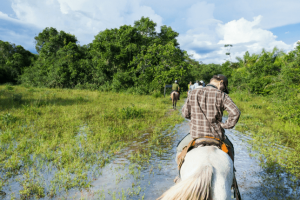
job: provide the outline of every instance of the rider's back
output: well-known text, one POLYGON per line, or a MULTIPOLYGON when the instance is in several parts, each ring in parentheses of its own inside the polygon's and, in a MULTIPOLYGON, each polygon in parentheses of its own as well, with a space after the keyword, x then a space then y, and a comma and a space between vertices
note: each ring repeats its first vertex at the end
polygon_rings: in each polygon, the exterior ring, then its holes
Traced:
POLYGON ((193 90, 188 97, 186 103, 182 109, 182 113, 184 117, 191 120, 191 131, 190 131, 192 138, 202 138, 206 136, 213 137, 224 140, 224 128, 233 128, 239 118, 240 112, 229 96, 216 88, 207 86, 209 87, 204 87, 193 90), (228 110, 230 114, 228 122, 222 123, 223 110, 228 110))
POLYGON ((179 85, 176 83, 175 82, 172 86, 172 90, 175 91, 179 91, 179 85))

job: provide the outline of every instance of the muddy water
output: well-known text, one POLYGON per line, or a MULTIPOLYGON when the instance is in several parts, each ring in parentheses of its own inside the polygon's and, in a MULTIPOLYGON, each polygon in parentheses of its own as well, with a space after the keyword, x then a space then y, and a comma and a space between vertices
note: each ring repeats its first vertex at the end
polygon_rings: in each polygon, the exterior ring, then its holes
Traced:
MULTIPOLYGON (((171 149, 166 153, 160 156, 153 156, 145 166, 141 166, 140 170, 137 170, 138 166, 132 163, 122 155, 106 166, 102 171, 102 175, 92 183, 93 186, 89 192, 72 192, 67 196, 77 199, 81 198, 92 199, 147 199, 151 200, 155 199, 174 184, 173 180, 177 175, 178 171, 175 161, 174 161, 177 143, 181 140, 182 137, 189 132, 188 119, 186 121, 176 127, 175 126, 176 131, 171 149)), ((243 135, 236 131, 230 131, 226 130, 226 134, 234 144, 235 148, 235 163, 237 179, 243 200, 262 199, 270 199, 262 195, 262 185, 264 182, 261 176, 263 172, 257 159, 250 156, 249 153, 251 150, 246 140, 252 139, 243 135)), ((124 150, 125 154, 131 151, 136 144, 138 143, 134 142, 130 148, 124 150)))

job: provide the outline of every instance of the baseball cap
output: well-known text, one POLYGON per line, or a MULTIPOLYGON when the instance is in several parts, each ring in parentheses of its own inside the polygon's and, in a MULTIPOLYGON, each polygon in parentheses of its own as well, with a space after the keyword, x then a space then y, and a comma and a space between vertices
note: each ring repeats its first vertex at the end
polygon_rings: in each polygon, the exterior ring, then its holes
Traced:
POLYGON ((223 80, 224 85, 225 87, 224 92, 227 94, 229 94, 228 87, 228 81, 227 77, 221 74, 217 74, 219 75, 215 75, 212 77, 218 80, 223 80))

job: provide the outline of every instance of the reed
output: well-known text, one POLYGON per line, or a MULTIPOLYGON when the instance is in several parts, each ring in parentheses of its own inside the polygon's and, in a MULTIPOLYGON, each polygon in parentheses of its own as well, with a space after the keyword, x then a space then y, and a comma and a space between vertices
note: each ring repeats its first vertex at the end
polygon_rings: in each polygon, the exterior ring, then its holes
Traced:
MULTIPOLYGON (((300 129, 299 124, 291 117, 285 118, 281 116, 288 116, 292 111, 286 107, 288 102, 283 101, 276 97, 272 96, 264 96, 252 95, 246 92, 241 92, 237 93, 234 93, 230 95, 240 109, 242 113, 240 120, 236 127, 237 130, 243 133, 250 134, 254 140, 251 141, 253 149, 263 155, 262 164, 263 166, 275 169, 280 173, 284 171, 291 174, 295 177, 300 178, 300 169, 299 161, 300 157, 298 153, 300 149, 300 136, 299 138, 300 129), (283 107, 286 109, 279 109, 283 107)), ((300 99, 298 95, 296 99, 293 100, 293 104, 296 109, 299 105, 300 99)))

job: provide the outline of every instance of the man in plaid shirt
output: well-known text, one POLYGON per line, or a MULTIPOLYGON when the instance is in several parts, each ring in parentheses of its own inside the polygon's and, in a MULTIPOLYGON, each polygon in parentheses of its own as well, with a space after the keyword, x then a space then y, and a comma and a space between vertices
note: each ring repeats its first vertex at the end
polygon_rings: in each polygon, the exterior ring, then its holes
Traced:
POLYGON ((220 75, 214 75, 209 84, 205 87, 198 88, 191 91, 190 95, 189 95, 185 104, 182 109, 182 113, 184 117, 191 120, 190 125, 190 133, 181 141, 177 147, 177 156, 181 152, 183 147, 188 145, 189 142, 193 139, 199 138, 203 138, 207 136, 219 139, 225 142, 229 147, 230 145, 229 152, 233 159, 234 152, 232 143, 229 140, 225 135, 225 129, 231 129, 235 126, 239 119, 241 112, 228 95, 228 82, 227 78, 223 75, 219 74, 220 75), (228 112, 228 118, 225 123, 222 122, 222 118, 224 109, 228 112))

